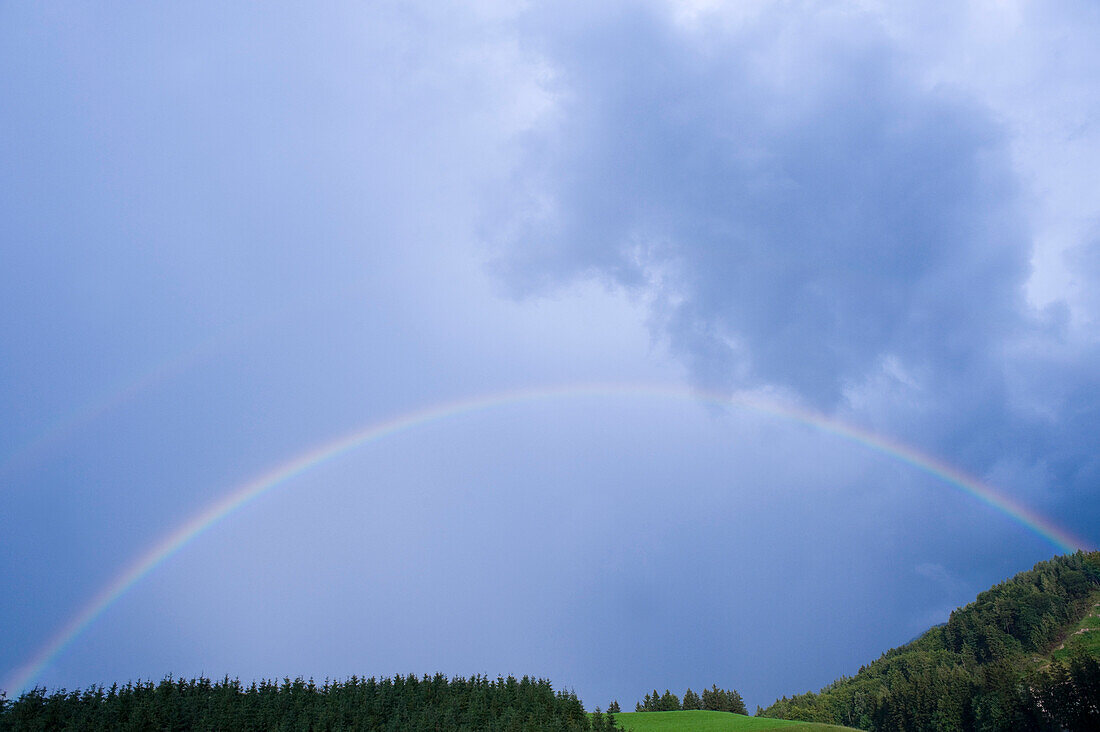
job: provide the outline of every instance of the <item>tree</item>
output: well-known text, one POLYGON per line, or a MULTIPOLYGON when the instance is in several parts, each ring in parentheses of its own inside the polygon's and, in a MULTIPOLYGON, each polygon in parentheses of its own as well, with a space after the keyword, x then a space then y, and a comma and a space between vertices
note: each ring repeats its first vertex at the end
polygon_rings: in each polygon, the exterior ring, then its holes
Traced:
POLYGON ((701 700, 703 709, 714 711, 724 711, 719 691, 716 685, 712 685, 712 689, 704 689, 701 700))
POLYGON ((729 711, 738 714, 747 715, 748 712, 741 696, 737 690, 732 689, 727 692, 729 711))
POLYGON ((609 704, 607 709, 608 713, 620 713, 621 711, 619 703, 617 700, 614 700, 609 704))
POLYGON ((689 687, 684 694, 682 702, 682 710, 698 710, 702 708, 702 703, 700 697, 689 687))
POLYGON ((661 697, 659 701, 659 711, 677 711, 681 710, 681 705, 678 697, 667 689, 661 697))
POLYGON ((715 711, 730 712, 747 715, 748 713, 741 696, 736 690, 726 690, 720 689, 713 684, 710 690, 705 689, 702 695, 702 708, 715 711))

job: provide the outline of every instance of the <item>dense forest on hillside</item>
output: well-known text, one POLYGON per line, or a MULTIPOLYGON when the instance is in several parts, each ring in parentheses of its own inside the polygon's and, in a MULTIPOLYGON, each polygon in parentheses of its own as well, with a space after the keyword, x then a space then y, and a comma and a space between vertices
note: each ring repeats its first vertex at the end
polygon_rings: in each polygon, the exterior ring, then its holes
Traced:
POLYGON ((1081 646, 1051 655, 1073 627, 1092 612, 1100 597, 1100 552, 1078 553, 1046 561, 980 594, 974 602, 953 612, 946 624, 932 629, 913 642, 891 650, 850 678, 842 678, 818 692, 783 698, 757 715, 845 725, 871 730, 1100 730, 1100 662, 1081 646))
POLYGON ((439 675, 357 679, 320 684, 300 679, 254 684, 246 687, 236 680, 164 680, 157 684, 149 682, 48 694, 38 688, 15 699, 1 701, 0 730, 79 730, 83 731, 146 730, 162 732, 205 730, 261 732, 311 730, 415 731, 446 730, 601 732, 617 729, 613 715, 588 716, 574 692, 554 691, 549 680, 511 677, 492 680, 482 676, 449 678, 439 675))

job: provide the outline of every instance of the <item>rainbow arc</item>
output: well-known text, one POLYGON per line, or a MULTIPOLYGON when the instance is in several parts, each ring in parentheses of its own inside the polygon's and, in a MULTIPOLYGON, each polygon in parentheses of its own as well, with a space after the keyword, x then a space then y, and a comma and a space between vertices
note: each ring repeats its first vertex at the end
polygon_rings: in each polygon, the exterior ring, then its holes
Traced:
POLYGON ((619 396, 687 399, 757 412, 814 427, 823 432, 856 443, 930 475, 966 493, 1050 542, 1060 551, 1092 550, 1092 545, 1038 513, 953 466, 899 442, 813 411, 749 395, 729 395, 671 385, 653 384, 606 384, 590 383, 513 390, 475 396, 418 409, 364 427, 306 451, 235 488, 171 532, 134 561, 103 588, 30 659, 11 674, 5 688, 14 695, 30 687, 48 665, 131 588, 185 546, 229 516, 275 488, 316 467, 373 442, 437 421, 511 404, 589 396, 610 397, 619 396))

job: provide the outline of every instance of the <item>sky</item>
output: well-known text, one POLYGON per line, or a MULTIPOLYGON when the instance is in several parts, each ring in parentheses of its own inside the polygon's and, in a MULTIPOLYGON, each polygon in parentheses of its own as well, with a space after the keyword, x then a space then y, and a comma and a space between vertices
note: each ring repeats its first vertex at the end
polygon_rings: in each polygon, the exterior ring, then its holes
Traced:
POLYGON ((1083 548, 1100 543, 1100 9, 1092 2, 715 2, 499 3, 0 4, 0 596, 0 689, 77 687, 167 675, 260 678, 441 673, 546 676, 593 707, 617 698, 626 709, 652 689, 738 688, 751 708, 823 685, 917 635, 986 588, 1068 548, 962 487, 844 432, 848 428, 955 470, 1083 548), (297 460, 303 468, 190 535, 178 533, 258 480, 297 460), (308 456, 379 425, 383 431, 316 462, 308 456))

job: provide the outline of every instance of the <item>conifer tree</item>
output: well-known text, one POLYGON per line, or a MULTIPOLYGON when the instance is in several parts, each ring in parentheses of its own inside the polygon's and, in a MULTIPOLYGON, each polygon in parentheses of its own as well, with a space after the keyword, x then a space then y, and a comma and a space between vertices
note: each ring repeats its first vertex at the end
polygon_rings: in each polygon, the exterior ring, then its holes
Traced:
POLYGON ((748 714, 747 709, 741 696, 737 690, 733 689, 727 691, 729 711, 735 713, 744 715, 748 714))

